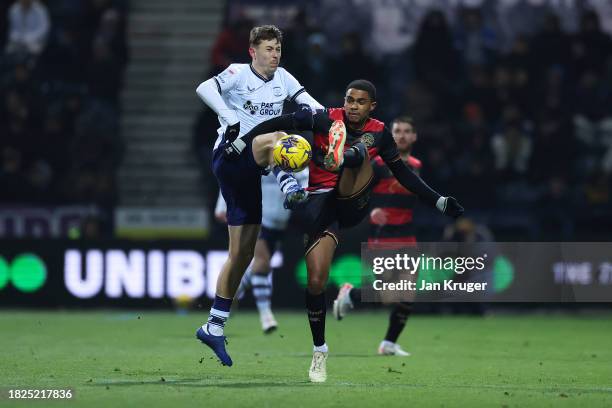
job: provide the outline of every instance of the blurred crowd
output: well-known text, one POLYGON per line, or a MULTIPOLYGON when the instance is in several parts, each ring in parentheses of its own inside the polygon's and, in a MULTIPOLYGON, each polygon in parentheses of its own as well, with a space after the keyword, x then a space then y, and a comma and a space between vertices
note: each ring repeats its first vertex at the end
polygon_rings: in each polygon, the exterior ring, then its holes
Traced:
MULTIPOLYGON (((530 238, 573 239, 577 224, 587 229, 612 219, 611 187, 612 159, 612 39, 601 27, 598 13, 585 8, 577 17, 577 29, 573 32, 563 29, 558 15, 551 9, 544 18, 534 20, 531 27, 510 37, 489 23, 480 7, 458 7, 451 23, 447 12, 431 9, 422 15, 411 41, 394 41, 392 36, 375 41, 376 34, 365 29, 356 14, 355 24, 343 25, 345 31, 319 25, 322 20, 301 9, 284 29, 282 64, 325 106, 340 106, 346 83, 357 78, 370 79, 378 86, 379 106, 374 116, 388 122, 401 113, 415 118, 419 140, 413 153, 425 163, 421 174, 433 187, 457 196, 473 216, 492 226, 510 224, 523 225, 525 231, 533 232, 530 238)), ((236 13, 218 37, 211 57, 214 73, 223 69, 231 62, 250 62, 245 46, 248 42, 248 28, 263 21, 247 21, 244 14, 236 13)), ((389 24, 401 25, 396 16, 387 16, 389 24)))
MULTIPOLYGON (((325 10, 325 19, 305 6, 284 23, 283 64, 324 106, 340 106, 346 83, 355 78, 370 78, 379 89, 379 106, 374 116, 387 122, 404 113, 414 117, 419 138, 413 153, 424 162, 422 176, 439 190, 457 196, 474 217, 495 229, 497 225, 523 225, 526 231, 538 226, 538 237, 572 240, 578 226, 584 229, 609 227, 612 219, 612 39, 601 27, 600 15, 586 8, 572 14, 576 22, 570 30, 563 23, 569 15, 557 15, 552 7, 542 19, 523 11, 522 18, 511 17, 515 29, 511 34, 480 7, 457 7, 450 12, 431 9, 408 21, 399 13, 365 7, 365 14, 355 11, 351 25, 333 19, 346 14, 325 10), (407 25, 413 30, 405 35, 398 29, 407 25)), ((35 205, 85 203, 111 208, 117 199, 115 174, 123 149, 119 128, 121 109, 119 98, 128 57, 126 38, 127 0, 14 0, 0 3, 0 202, 35 205)), ((250 27, 270 21, 249 20, 247 15, 233 12, 215 41, 206 78, 219 72, 233 62, 250 62, 247 47, 250 27)), ((195 125, 195 149, 207 169, 214 138, 200 136, 217 127, 216 116, 205 109, 195 125)), ((211 203, 216 199, 216 181, 207 176, 210 183, 211 203)), ((289 8, 293 1, 278 4, 289 8)))
POLYGON ((119 131, 120 106, 119 95, 128 58, 126 37, 127 0, 17 0, 0 4, 0 16, 0 203, 37 205, 70 204, 96 204, 102 207, 111 207, 115 201, 115 171, 122 154, 122 144, 119 131))

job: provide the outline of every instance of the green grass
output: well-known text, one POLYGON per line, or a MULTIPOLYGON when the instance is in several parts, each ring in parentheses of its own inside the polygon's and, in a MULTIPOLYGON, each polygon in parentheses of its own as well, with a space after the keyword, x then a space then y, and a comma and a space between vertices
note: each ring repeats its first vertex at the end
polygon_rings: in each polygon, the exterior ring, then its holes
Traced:
POLYGON ((327 340, 330 347, 327 384, 311 384, 306 381, 311 355, 310 335, 305 313, 277 313, 280 331, 269 336, 261 335, 257 315, 242 310, 231 317, 228 329, 230 353, 236 364, 230 368, 220 366, 207 349, 196 341, 194 333, 206 313, 195 313, 184 316, 158 312, 27 312, 1 311, 0 316, 0 406, 78 406, 97 407, 136 406, 207 407, 260 406, 283 407, 423 406, 446 407, 461 406, 514 407, 571 406, 594 407, 612 406, 612 316, 498 316, 485 318, 416 316, 410 320, 400 343, 414 355, 406 358, 376 356, 375 351, 386 327, 387 313, 354 313, 341 322, 333 321, 328 314, 327 340), (8 401, 7 388, 73 388, 76 398, 70 402, 37 401, 33 402, 8 401))

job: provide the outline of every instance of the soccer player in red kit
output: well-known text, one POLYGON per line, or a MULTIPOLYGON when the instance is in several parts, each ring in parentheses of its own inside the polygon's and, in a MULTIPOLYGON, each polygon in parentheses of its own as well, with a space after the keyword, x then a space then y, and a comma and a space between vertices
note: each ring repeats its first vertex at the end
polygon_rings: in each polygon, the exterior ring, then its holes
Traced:
POLYGON ((326 300, 324 290, 327 283, 333 258, 339 239, 339 230, 352 227, 360 223, 369 213, 369 199, 373 185, 374 175, 370 160, 380 157, 401 185, 413 192, 423 201, 448 216, 459 217, 464 211, 455 198, 442 196, 431 188, 402 162, 393 137, 383 123, 369 116, 376 106, 376 87, 368 80, 356 80, 347 85, 343 107, 316 111, 309 126, 293 126, 295 122, 305 123, 304 114, 311 113, 310 107, 302 107, 292 116, 282 116, 268 120, 256 126, 243 140, 248 144, 253 136, 279 130, 313 130, 313 137, 310 141, 313 148, 313 156, 309 168, 309 194, 305 203, 295 210, 300 212, 307 226, 305 233, 305 253, 307 273, 306 307, 314 345, 313 356, 309 372, 310 382, 325 382, 327 377, 326 368, 328 349, 325 339, 326 300))
MULTIPOLYGON (((398 182, 383 161, 377 157, 372 162, 373 170, 376 177, 376 183, 372 191, 371 204, 373 208, 370 213, 370 230, 368 242, 374 244, 397 243, 410 245, 416 242, 414 227, 412 223, 414 207, 418 198, 398 182)), ((402 349, 396 342, 400 335, 412 310, 412 302, 402 302, 395 304, 390 315, 388 328, 384 340, 379 344, 378 353, 384 355, 409 356, 410 354, 402 349)), ((412 148, 417 139, 413 121, 410 117, 404 116, 393 120, 391 131, 402 160, 409 168, 416 172, 422 167, 421 162, 411 155, 412 148)), ((345 283, 341 287, 337 298, 334 302, 333 309, 334 318, 341 320, 361 299, 360 289, 354 287, 349 283, 345 283)))

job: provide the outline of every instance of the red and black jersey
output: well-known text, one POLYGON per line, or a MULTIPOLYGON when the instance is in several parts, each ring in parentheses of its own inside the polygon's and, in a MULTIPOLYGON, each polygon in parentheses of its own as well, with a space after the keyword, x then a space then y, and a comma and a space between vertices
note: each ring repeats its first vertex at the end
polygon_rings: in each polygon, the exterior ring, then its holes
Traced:
MULTIPOLYGON (((379 208, 385 213, 387 220, 385 225, 377 225, 374 220, 370 217, 370 225, 369 242, 416 242, 415 232, 412 224, 413 210, 417 200, 417 196, 400 184, 389 169, 381 159, 377 157, 372 162, 374 173, 376 177, 376 183, 373 189, 371 197, 371 208, 379 208)), ((411 156, 405 161, 407 166, 416 172, 423 166, 419 160, 411 156)))
MULTIPOLYGON (((332 121, 341 120, 348 124, 343 108, 330 108, 314 115, 313 157, 309 166, 309 184, 308 191, 315 192, 331 191, 337 185, 339 174, 326 170, 323 161, 328 149, 329 142, 328 134, 332 121)), ((368 118, 361 130, 353 130, 346 126, 347 132, 347 139, 345 145, 345 150, 354 144, 360 141, 368 148, 370 159, 377 158, 383 163, 388 163, 399 160, 399 153, 392 135, 382 122, 372 118, 368 118)))

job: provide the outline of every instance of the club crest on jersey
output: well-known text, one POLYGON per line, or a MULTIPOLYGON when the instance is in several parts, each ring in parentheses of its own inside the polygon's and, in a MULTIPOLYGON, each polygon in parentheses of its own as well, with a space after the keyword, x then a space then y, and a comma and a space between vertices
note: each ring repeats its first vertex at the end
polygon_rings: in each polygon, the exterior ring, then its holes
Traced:
POLYGON ((370 133, 364 133, 361 137, 361 142, 368 148, 373 146, 374 144, 375 138, 374 140, 374 135, 370 133))
POLYGON ((275 87, 274 86, 273 91, 274 96, 278 96, 277 97, 282 95, 282 91, 280 87, 275 87))

